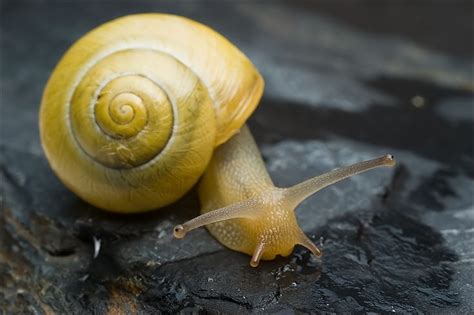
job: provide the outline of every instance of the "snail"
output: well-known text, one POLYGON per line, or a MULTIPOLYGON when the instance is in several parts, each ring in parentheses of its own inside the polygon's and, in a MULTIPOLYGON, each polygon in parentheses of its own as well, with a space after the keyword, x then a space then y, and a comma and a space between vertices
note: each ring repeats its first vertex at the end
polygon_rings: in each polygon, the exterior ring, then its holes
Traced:
POLYGON ((114 212, 131 213, 161 208, 178 200, 198 182, 198 194, 202 208, 200 216, 174 228, 175 237, 180 238, 193 229, 206 225, 213 236, 225 246, 252 256, 250 265, 256 267, 261 259, 271 261, 276 255, 289 256, 297 243, 304 246, 317 256, 322 254, 298 226, 294 210, 303 200, 324 187, 348 177, 376 167, 394 165, 394 158, 389 155, 331 171, 288 188, 278 188, 274 186, 250 131, 245 123, 258 104, 263 92, 264 81, 257 69, 246 56, 225 38, 210 28, 187 18, 165 14, 138 14, 115 19, 96 28, 77 41, 64 55, 50 76, 43 94, 39 116, 41 143, 52 170, 67 187, 81 198, 94 206, 114 212))

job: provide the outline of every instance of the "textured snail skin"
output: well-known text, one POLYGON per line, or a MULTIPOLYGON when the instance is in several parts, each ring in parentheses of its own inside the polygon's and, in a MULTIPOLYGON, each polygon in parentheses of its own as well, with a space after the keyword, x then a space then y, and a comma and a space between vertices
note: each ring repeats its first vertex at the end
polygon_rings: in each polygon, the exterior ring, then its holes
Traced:
POLYGON ((236 136, 223 146, 217 149, 200 183, 199 190, 199 195, 202 207, 202 214, 210 211, 246 200, 256 200, 259 207, 249 206, 246 210, 252 211, 248 217, 218 222, 208 226, 210 233, 229 248, 252 255, 259 242, 265 242, 265 249, 262 258, 266 260, 273 259, 277 254, 288 256, 293 250, 294 245, 299 242, 300 238, 304 233, 299 229, 293 209, 284 195, 284 190, 274 187, 273 182, 267 172, 259 151, 248 128, 245 126, 240 134, 236 136))
POLYGON ((243 126, 240 133, 236 135, 226 143, 216 149, 199 185, 199 195, 203 214, 181 225, 174 228, 174 236, 181 239, 189 231, 201 226, 206 225, 213 236, 223 244, 231 249, 252 255, 250 265, 256 267, 261 259, 266 260, 274 259, 276 255, 287 256, 292 252, 295 245, 302 245, 312 252, 316 256, 321 256, 321 252, 299 227, 296 218, 294 210, 304 200, 318 191, 345 178, 361 173, 374 168, 395 165, 394 156, 388 155, 334 170, 319 176, 314 177, 288 188, 279 188, 274 186, 271 179, 266 170, 264 163, 257 146, 247 126, 243 126))
POLYGON ((236 47, 210 28, 185 18, 163 14, 142 14, 120 18, 100 26, 84 36, 70 48, 53 71, 44 92, 40 112, 40 129, 43 148, 52 168, 65 185, 83 199, 98 207, 115 212, 139 212, 160 208, 177 200, 195 184, 204 171, 216 146, 226 141, 237 132, 257 105, 263 90, 263 80, 253 65, 236 47))
POLYGON ((52 168, 65 185, 86 201, 98 207, 114 212, 138 212, 159 208, 175 201, 183 195, 202 177, 198 188, 202 215, 174 228, 175 237, 182 238, 191 230, 206 225, 213 236, 227 247, 253 256, 250 265, 256 267, 261 259, 268 260, 278 255, 288 256, 297 244, 305 246, 317 257, 322 254, 298 226, 294 210, 302 201, 323 188, 353 175, 378 167, 395 165, 394 158, 389 155, 331 171, 288 188, 276 188, 267 172, 257 146, 245 122, 257 105, 263 92, 263 79, 248 59, 235 47, 220 35, 203 25, 181 17, 161 14, 145 14, 124 17, 102 25, 82 38, 66 53, 53 72, 45 88, 40 111, 40 126, 42 145, 52 168))

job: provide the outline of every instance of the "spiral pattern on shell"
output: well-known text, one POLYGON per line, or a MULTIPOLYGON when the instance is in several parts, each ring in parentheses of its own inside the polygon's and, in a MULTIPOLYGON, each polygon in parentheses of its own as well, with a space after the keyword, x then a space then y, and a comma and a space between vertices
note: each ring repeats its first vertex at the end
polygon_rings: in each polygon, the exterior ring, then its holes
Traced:
POLYGON ((178 199, 194 185, 206 168, 215 146, 224 141, 239 129, 260 99, 263 82, 249 61, 233 46, 215 32, 199 24, 180 17, 157 14, 126 16, 105 24, 90 32, 73 45, 58 64, 49 80, 43 96, 40 114, 40 128, 43 147, 53 170, 66 185, 82 198, 101 208, 121 212, 144 211, 164 206, 178 199), (230 65, 241 67, 245 65, 245 71, 231 69, 230 65), (218 76, 224 76, 230 83, 222 83, 218 76))
MULTIPOLYGON (((186 104, 187 110, 198 110, 191 107, 207 107, 212 110, 210 99, 201 83, 190 70, 172 57, 157 51, 138 49, 114 52, 102 59, 91 67, 76 88, 69 105, 72 133, 83 151, 94 160, 107 167, 119 169, 134 168, 150 162, 163 151, 172 138, 173 134, 181 125, 179 118, 184 114, 179 112, 183 103, 193 99, 193 104, 186 104), (161 78, 161 71, 172 74, 161 78), (176 88, 177 84, 173 80, 180 82, 178 91, 176 88), (113 69, 112 73, 106 69, 113 69)), ((212 118, 203 122, 212 124, 212 118)), ((212 147, 213 139, 209 139, 212 147)), ((201 130, 202 137, 206 135, 201 130)))

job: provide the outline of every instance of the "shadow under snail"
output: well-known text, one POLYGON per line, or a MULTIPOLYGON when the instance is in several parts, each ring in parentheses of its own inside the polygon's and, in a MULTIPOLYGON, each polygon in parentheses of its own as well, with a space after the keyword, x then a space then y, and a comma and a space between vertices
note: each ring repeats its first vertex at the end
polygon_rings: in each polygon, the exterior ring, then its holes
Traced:
POLYGON ((84 200, 100 208, 121 213, 143 212, 165 206, 178 200, 197 183, 202 215, 174 228, 174 237, 181 238, 192 229, 206 225, 213 236, 225 246, 252 256, 250 264, 255 268, 261 259, 272 260, 276 255, 289 256, 297 243, 304 246, 318 257, 322 253, 298 226, 294 210, 305 199, 325 187, 348 177, 376 167, 394 165, 394 158, 389 155, 331 171, 288 188, 278 188, 274 186, 251 134, 245 123, 258 104, 263 92, 264 82, 258 71, 245 55, 222 36, 204 25, 182 17, 164 14, 140 14, 119 18, 96 28, 77 41, 64 55, 52 73, 44 91, 40 112, 40 128, 42 145, 52 169, 66 186, 84 200))

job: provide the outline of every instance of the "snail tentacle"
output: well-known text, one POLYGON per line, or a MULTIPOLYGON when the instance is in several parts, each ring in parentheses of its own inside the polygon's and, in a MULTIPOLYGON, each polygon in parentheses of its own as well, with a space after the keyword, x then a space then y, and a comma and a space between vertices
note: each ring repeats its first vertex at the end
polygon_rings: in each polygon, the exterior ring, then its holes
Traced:
POLYGON ((260 240, 257 244, 257 245, 251 259, 250 264, 253 267, 257 267, 264 252, 265 248, 265 244, 264 240, 260 240))
POLYGON ((378 158, 361 162, 348 166, 339 168, 321 175, 309 179, 286 189, 287 198, 292 202, 295 203, 295 207, 307 198, 326 187, 352 176, 359 174, 378 167, 391 167, 395 165, 395 160, 393 155, 385 155, 378 158))
POLYGON ((299 241, 298 243, 303 246, 307 249, 316 257, 320 257, 322 256, 322 252, 305 233, 301 230, 300 229, 299 237, 299 241))
POLYGON ((261 204, 257 198, 254 198, 246 200, 234 204, 205 213, 186 222, 181 225, 176 226, 174 229, 174 236, 177 238, 182 238, 190 231, 203 226, 232 219, 240 218, 251 219, 258 219, 261 214, 261 204))

